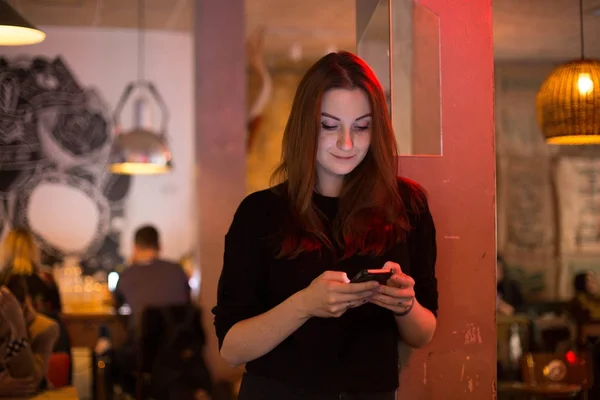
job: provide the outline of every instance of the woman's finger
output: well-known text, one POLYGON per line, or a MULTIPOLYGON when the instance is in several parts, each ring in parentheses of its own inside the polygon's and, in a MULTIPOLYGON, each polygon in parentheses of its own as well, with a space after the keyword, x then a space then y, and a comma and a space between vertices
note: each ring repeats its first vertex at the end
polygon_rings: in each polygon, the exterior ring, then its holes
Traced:
POLYGON ((392 306, 381 301, 375 298, 372 298, 368 301, 371 303, 386 309, 388 309, 392 311, 394 311, 394 309, 392 309, 392 306))
POLYGON ((376 293, 373 291, 366 291, 361 293, 353 294, 338 294, 332 297, 332 304, 337 304, 351 302, 359 302, 365 299, 367 299, 376 293))
POLYGON ((378 288, 377 292, 391 297, 401 298, 404 297, 414 297, 415 293, 413 288, 401 288, 390 286, 383 285, 378 288))
POLYGON ((331 286, 331 289, 336 292, 343 293, 358 293, 367 291, 372 290, 382 285, 375 281, 369 281, 367 282, 358 283, 342 284, 336 284, 331 286))
POLYGON ((369 299, 369 303, 371 303, 392 311, 396 313, 400 313, 406 310, 410 305, 413 300, 411 299, 404 299, 401 301, 396 300, 395 303, 388 298, 382 297, 377 297, 373 296, 373 297, 369 299))
POLYGON ((375 294, 369 299, 374 299, 382 303, 393 306, 399 306, 408 304, 412 301, 413 297, 411 296, 397 297, 393 297, 380 294, 375 294))
POLYGON ((389 269, 396 274, 401 274, 403 273, 401 268, 399 264, 391 261, 387 261, 383 266, 382 269, 389 269))
POLYGON ((325 271, 324 273, 320 275, 317 279, 321 278, 321 279, 333 281, 339 283, 347 283, 350 281, 349 280, 346 273, 339 271, 325 271))
POLYGON ((404 288, 413 287, 414 285, 414 280, 409 276, 405 274, 395 274, 390 278, 393 283, 394 283, 396 287, 404 288))

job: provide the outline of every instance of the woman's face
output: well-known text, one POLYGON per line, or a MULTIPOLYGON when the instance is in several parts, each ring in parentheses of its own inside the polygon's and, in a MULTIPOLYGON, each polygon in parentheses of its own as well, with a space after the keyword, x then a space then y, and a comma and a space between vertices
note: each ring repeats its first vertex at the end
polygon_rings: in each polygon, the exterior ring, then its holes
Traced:
POLYGON ((347 174, 351 172, 362 162, 368 151, 371 139, 371 109, 367 95, 360 89, 329 89, 323 96, 322 103, 321 126, 318 141, 316 160, 316 169, 319 185, 339 184, 347 174))

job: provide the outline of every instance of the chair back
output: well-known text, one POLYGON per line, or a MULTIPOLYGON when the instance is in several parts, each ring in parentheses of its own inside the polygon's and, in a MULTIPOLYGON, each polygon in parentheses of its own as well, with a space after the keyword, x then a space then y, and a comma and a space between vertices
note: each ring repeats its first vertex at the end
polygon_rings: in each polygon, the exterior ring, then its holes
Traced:
POLYGON ((60 388, 69 385, 71 372, 71 360, 70 356, 66 353, 58 352, 60 353, 54 353, 50 355, 48 369, 47 378, 51 385, 55 388, 60 388))
POLYGON ((197 390, 201 389, 211 392, 212 386, 211 378, 203 356, 205 336, 202 326, 200 310, 190 304, 155 308, 149 308, 143 312, 140 323, 139 336, 139 361, 138 398, 149 399, 181 400, 192 399, 197 390))

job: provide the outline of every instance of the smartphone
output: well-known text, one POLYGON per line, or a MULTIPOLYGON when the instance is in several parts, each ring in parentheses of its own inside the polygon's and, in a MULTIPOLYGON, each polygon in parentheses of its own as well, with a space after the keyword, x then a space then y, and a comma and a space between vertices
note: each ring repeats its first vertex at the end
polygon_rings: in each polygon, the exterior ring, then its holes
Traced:
POLYGON ((384 286, 388 280, 393 274, 393 272, 389 270, 373 269, 369 270, 361 270, 358 274, 351 279, 350 283, 360 283, 370 281, 376 281, 384 286))

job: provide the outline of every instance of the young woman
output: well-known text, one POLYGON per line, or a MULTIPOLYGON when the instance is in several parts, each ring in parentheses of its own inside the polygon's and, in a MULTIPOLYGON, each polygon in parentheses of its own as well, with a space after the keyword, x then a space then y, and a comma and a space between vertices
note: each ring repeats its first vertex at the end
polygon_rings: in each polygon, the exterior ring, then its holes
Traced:
POLYGON ((36 311, 46 314, 52 317, 61 312, 61 304, 59 291, 54 279, 50 273, 41 272, 40 252, 33 236, 29 231, 23 228, 14 228, 7 236, 2 246, 1 261, 1 271, 25 277, 29 292, 36 311))
POLYGON ((398 339, 414 347, 421 347, 430 341, 436 328, 437 286, 435 275, 436 247, 435 230, 424 192, 412 181, 397 178, 396 144, 382 88, 371 69, 359 57, 347 52, 326 55, 308 70, 298 87, 283 139, 282 162, 275 175, 283 182, 269 189, 251 194, 240 204, 225 239, 224 265, 219 283, 217 304, 213 312, 222 357, 233 365, 247 363, 239 399, 394 399, 398 383, 398 339), (394 273, 383 285, 376 282, 351 283, 350 279, 362 269, 383 269, 394 273))
POLYGON ((48 364, 51 353, 60 333, 59 325, 51 319, 37 313, 32 306, 24 276, 14 275, 4 275, 0 284, 4 286, 0 290, 0 397, 28 395, 38 390, 47 388, 46 375, 48 371, 48 364))
POLYGON ((33 309, 40 316, 47 316, 58 324, 60 334, 53 351, 64 353, 71 356, 71 346, 67 331, 61 316, 61 300, 58 287, 50 271, 46 272, 42 270, 42 265, 40 259, 40 251, 32 233, 26 229, 18 227, 10 231, 2 244, 0 262, 0 274, 6 277, 13 276, 19 276, 24 279, 33 309))

